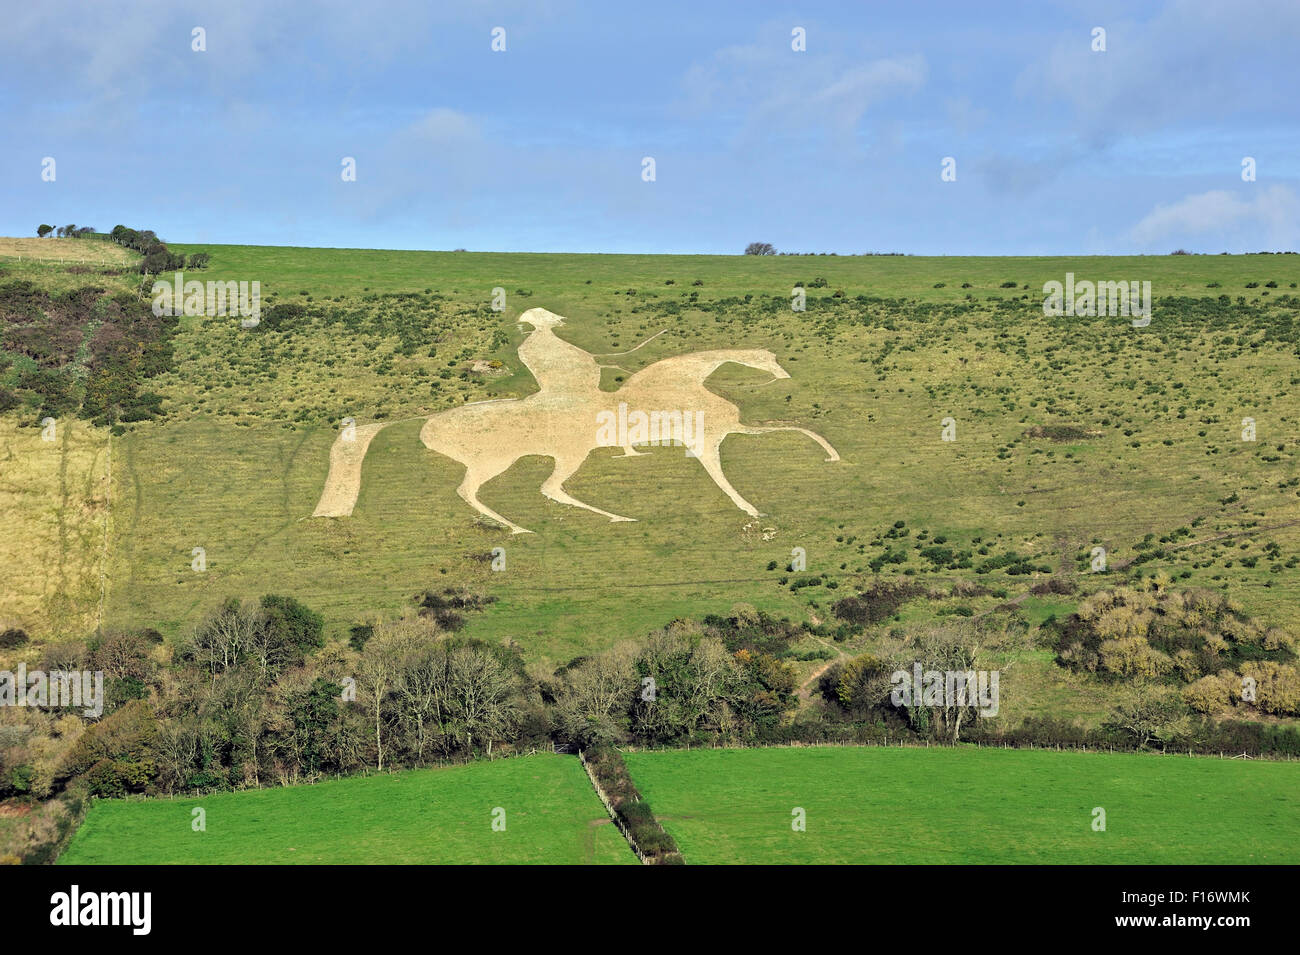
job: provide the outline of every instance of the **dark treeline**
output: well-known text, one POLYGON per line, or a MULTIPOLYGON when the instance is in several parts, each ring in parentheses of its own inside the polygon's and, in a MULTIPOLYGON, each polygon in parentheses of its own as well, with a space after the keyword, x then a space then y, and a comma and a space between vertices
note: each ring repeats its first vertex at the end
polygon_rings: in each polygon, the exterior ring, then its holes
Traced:
POLYGON ((174 793, 308 782, 328 775, 424 765, 547 748, 557 742, 582 746, 630 742, 653 744, 722 740, 740 743, 768 738, 794 705, 794 671, 774 655, 800 634, 797 628, 756 614, 701 624, 678 622, 640 642, 572 661, 554 673, 527 667, 516 644, 488 644, 459 634, 467 616, 487 602, 474 594, 449 592, 421 594, 402 618, 354 627, 347 645, 325 645, 321 617, 291 598, 269 595, 256 602, 229 599, 211 610, 189 636, 171 645, 153 631, 104 633, 90 640, 46 644, 39 666, 46 671, 88 670, 104 672, 106 704, 102 718, 89 722, 72 710, 26 710, 22 715, 32 730, 21 738, 0 737, 0 797, 27 794, 41 799, 77 783, 91 794, 174 793))
MULTIPOLYGON (((142 257, 138 270, 144 274, 155 274, 187 268, 202 269, 208 266, 211 256, 206 253, 195 253, 188 257, 182 254, 171 252, 165 243, 151 230, 137 230, 118 224, 106 235, 109 240, 140 253, 142 257)), ((81 238, 92 236, 101 236, 94 227, 71 224, 57 227, 42 223, 37 229, 37 236, 41 238, 54 237, 81 238)))
POLYGON ((208 266, 211 257, 206 253, 195 253, 187 258, 183 254, 171 252, 164 242, 151 230, 136 230, 120 224, 114 227, 109 234, 110 239, 120 245, 138 252, 143 256, 138 270, 146 275, 189 268, 194 269, 202 269, 208 266))
POLYGON ((88 226, 78 227, 75 223, 56 227, 46 224, 41 224, 37 230, 38 237, 45 238, 52 235, 56 237, 81 238, 96 234, 95 228, 88 226))
MULTIPOLYGON (((741 604, 728 616, 676 621, 649 636, 552 668, 525 663, 519 645, 469 639, 461 628, 489 599, 451 590, 419 594, 402 617, 355 626, 347 643, 324 641, 322 617, 290 597, 268 595, 257 601, 227 600, 212 608, 186 638, 166 643, 155 631, 102 633, 89 641, 54 642, 43 647, 42 669, 103 671, 106 700, 102 717, 89 721, 73 710, 22 710, 23 734, 0 732, 0 795, 44 799, 66 790, 103 796, 181 793, 309 782, 331 775, 422 766, 571 745, 595 755, 619 746, 664 747, 822 742, 953 742, 1300 756, 1300 733, 1290 726, 1198 711, 1203 660, 1179 686, 1143 677, 1116 683, 1112 716, 1092 730, 1054 719, 984 718, 975 704, 918 698, 901 705, 891 697, 893 675, 918 663, 942 671, 986 671, 1026 649, 1032 639, 1088 644, 1079 627, 1107 608, 1131 605, 1137 592, 1098 595, 1066 624, 1033 630, 1012 614, 944 622, 927 630, 881 634, 872 653, 834 660, 799 696, 793 650, 820 628, 778 620, 741 604)), ((871 615, 900 598, 898 589, 884 583, 880 595, 868 590, 840 607, 847 616, 871 615)), ((1208 627, 1222 606, 1191 592, 1180 603, 1208 627)), ((1243 700, 1243 718, 1279 696, 1264 668, 1255 700, 1243 700)), ((1231 614, 1222 618, 1241 634, 1244 622, 1231 614)), ((672 852, 647 830, 647 845, 672 852)), ((1270 631, 1269 645, 1280 649, 1282 636, 1270 631)))
POLYGON ((644 800, 634 783, 621 753, 614 746, 600 745, 584 751, 584 761, 599 792, 603 794, 619 826, 634 849, 642 859, 652 864, 680 865, 685 863, 676 842, 657 820, 648 802, 644 800))

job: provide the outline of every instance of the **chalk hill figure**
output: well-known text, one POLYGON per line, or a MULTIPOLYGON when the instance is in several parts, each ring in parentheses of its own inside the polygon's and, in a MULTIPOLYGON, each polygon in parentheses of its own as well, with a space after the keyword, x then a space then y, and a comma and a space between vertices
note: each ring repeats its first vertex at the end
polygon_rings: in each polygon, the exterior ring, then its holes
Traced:
MULTIPOLYGON (((597 513, 613 521, 634 520, 579 501, 562 487, 596 447, 622 447, 625 456, 638 454, 632 446, 648 439, 625 428, 600 428, 597 421, 627 420, 627 409, 674 409, 673 424, 684 423, 684 444, 722 491, 744 512, 756 517, 760 513, 728 482, 720 463, 720 445, 727 435, 795 431, 805 434, 825 449, 829 463, 840 460, 837 452, 822 436, 801 427, 742 425, 738 407, 704 388, 704 382, 720 366, 731 361, 766 372, 778 379, 790 378, 770 351, 754 349, 711 350, 663 359, 632 375, 615 393, 599 389, 600 367, 594 356, 559 338, 553 331, 564 319, 544 309, 534 307, 518 318, 535 329, 519 348, 520 359, 538 381, 539 391, 524 398, 483 401, 430 415, 419 435, 426 447, 462 463, 467 470, 457 492, 473 509, 518 533, 531 533, 483 504, 476 495, 483 484, 507 470, 521 457, 533 455, 553 458, 555 467, 539 490, 551 500, 597 513)), ((341 433, 331 449, 329 474, 313 517, 351 516, 360 489, 361 466, 372 437, 391 421, 356 425, 353 434, 341 433)))

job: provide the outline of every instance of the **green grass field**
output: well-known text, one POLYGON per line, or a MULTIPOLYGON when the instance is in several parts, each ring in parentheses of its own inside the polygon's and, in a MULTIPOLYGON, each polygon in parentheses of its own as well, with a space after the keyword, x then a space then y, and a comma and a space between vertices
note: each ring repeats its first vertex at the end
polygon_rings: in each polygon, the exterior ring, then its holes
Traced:
POLYGON ((1152 280, 1155 295, 1202 295, 1207 282, 1218 281, 1233 295, 1250 280, 1295 279, 1300 272, 1300 256, 1084 256, 1030 257, 962 256, 799 256, 663 255, 471 252, 306 248, 170 243, 169 248, 183 253, 210 252, 214 258, 203 278, 263 280, 265 291, 278 290, 281 295, 356 295, 365 292, 414 292, 429 288, 486 301, 493 287, 526 288, 537 296, 571 307, 633 287, 654 293, 692 291, 691 282, 701 279, 711 295, 742 295, 772 289, 788 295, 787 286, 825 276, 831 288, 864 289, 885 297, 906 296, 934 302, 961 302, 967 291, 983 293, 1010 279, 1029 284, 1036 294, 1047 279, 1063 280, 1067 270, 1082 278, 1093 276, 1152 280), (670 277, 677 287, 663 288, 670 277))
POLYGON ((636 864, 636 858, 607 816, 576 757, 537 755, 442 769, 409 771, 396 774, 176 800, 97 801, 59 863, 65 864, 636 864), (192 831, 192 811, 198 806, 206 811, 206 831, 192 831), (493 811, 504 808, 505 830, 493 831, 493 811))
POLYGON ((843 748, 634 752, 625 757, 636 784, 690 863, 799 863, 1294 864, 1300 861, 1300 764, 1147 755, 983 749, 843 748), (806 832, 792 831, 792 810, 806 810, 806 832), (1105 809, 1105 832, 1092 830, 1095 807, 1105 809))
MULTIPOLYGON (((1012 750, 831 747, 629 753, 626 758, 636 783, 691 864, 962 863, 1294 864, 1300 861, 1300 764, 1165 756, 1012 750), (792 831, 792 809, 806 812, 806 832, 792 831), (1096 807, 1105 809, 1105 832, 1091 828, 1096 807)), ((602 809, 575 758, 536 756, 466 766, 176 800, 97 801, 59 864, 200 864, 635 863, 635 858, 602 809), (206 810, 206 832, 191 831, 192 809, 206 810), (492 831, 492 810, 505 808, 506 831, 492 831)))

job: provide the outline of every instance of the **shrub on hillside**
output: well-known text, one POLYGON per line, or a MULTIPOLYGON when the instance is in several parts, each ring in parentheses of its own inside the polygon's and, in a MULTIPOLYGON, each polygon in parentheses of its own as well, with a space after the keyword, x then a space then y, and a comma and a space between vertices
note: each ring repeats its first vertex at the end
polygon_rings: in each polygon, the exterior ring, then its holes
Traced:
MULTIPOLYGON (((1094 594, 1081 602, 1075 613, 1062 623, 1053 624, 1057 634, 1057 660, 1061 665, 1115 679, 1154 679, 1190 685, 1209 675, 1256 673, 1276 689, 1269 706, 1291 707, 1290 679, 1295 670, 1296 641, 1293 635, 1250 619, 1226 596, 1209 590, 1172 591, 1165 582, 1155 579, 1143 587, 1122 587, 1094 594)), ((1207 683, 1195 695, 1207 706, 1212 700, 1207 683)))
POLYGON ((150 705, 142 700, 134 700, 92 725, 82 734, 67 757, 66 770, 69 775, 86 775, 91 795, 119 796, 129 792, 143 791, 156 773, 153 746, 158 734, 158 723, 150 705))
POLYGON ((300 324, 306 313, 306 306, 295 302, 272 305, 262 310, 259 323, 255 328, 266 331, 275 331, 290 325, 300 324))
POLYGON ((904 582, 880 582, 856 596, 844 598, 832 605, 832 611, 838 618, 856 626, 867 626, 881 622, 893 616, 902 605, 925 592, 920 584, 904 582))

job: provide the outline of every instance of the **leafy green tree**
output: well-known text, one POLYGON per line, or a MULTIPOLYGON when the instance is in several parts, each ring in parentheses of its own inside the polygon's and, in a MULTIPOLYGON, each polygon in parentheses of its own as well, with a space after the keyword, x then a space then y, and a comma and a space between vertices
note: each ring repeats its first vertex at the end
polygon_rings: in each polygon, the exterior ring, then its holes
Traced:
POLYGON ((1144 688, 1136 691, 1113 710, 1108 727, 1124 734, 1139 747, 1145 747, 1154 742, 1166 743, 1185 727, 1188 710, 1187 705, 1177 691, 1153 691, 1144 688))
POLYGON ((266 625, 273 634, 276 641, 283 649, 283 654, 286 664, 298 664, 309 653, 324 646, 323 617, 291 597, 276 595, 266 595, 261 598, 260 604, 266 625))
POLYGON ((327 762, 328 740, 339 715, 339 687, 324 677, 318 677, 307 690, 290 697, 289 703, 294 742, 299 766, 306 774, 313 775, 321 772, 327 762))
POLYGON ((92 792, 105 795, 120 794, 125 791, 142 789, 156 773, 153 755, 153 744, 158 733, 158 722, 149 704, 142 700, 133 700, 88 728, 80 737, 68 755, 67 769, 74 774, 90 773, 92 792))

